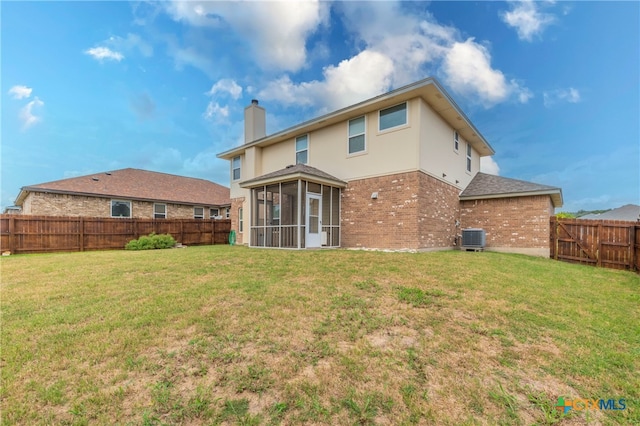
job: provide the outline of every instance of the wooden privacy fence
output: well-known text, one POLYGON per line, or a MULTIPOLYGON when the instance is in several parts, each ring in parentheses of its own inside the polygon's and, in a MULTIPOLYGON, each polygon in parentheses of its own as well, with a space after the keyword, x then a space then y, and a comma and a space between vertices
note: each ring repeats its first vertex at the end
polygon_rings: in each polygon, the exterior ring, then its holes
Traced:
POLYGON ((559 219, 553 216, 550 222, 550 257, 557 260, 616 269, 625 269, 640 272, 640 222, 605 220, 567 219, 559 219))
POLYGON ((176 241, 185 245, 210 245, 227 243, 231 225, 229 220, 177 219, 137 219, 82 217, 31 216, 23 215, 0 215, 0 251, 14 254, 23 253, 37 253, 63 251, 77 251, 122 249, 129 241, 151 233, 172 235, 176 241))

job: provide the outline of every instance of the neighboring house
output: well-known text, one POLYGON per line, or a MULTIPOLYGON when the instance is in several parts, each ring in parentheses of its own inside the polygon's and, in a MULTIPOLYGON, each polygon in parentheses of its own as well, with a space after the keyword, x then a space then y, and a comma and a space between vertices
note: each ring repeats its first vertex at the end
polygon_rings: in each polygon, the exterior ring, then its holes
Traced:
POLYGON ((579 217, 579 219, 604 220, 636 221, 640 221, 640 205, 629 204, 598 214, 590 214, 579 217))
POLYGON ((88 175, 23 187, 16 200, 16 205, 20 207, 22 214, 33 215, 144 218, 162 219, 167 218, 191 218, 204 219, 230 217, 230 205, 229 188, 206 180, 129 168, 113 171, 88 175))
MULTIPOLYGON (((479 226, 484 214, 492 217, 492 223, 486 222, 487 247, 540 254, 549 253, 549 216, 562 204, 561 189, 546 187, 540 192, 528 186, 498 190, 499 194, 470 194, 461 201, 460 195, 463 190, 487 175, 479 174, 480 157, 493 155, 495 151, 436 80, 429 78, 267 136, 265 129, 265 110, 254 100, 245 110, 245 144, 221 153, 219 157, 230 161, 232 220, 232 228, 238 230, 238 242, 255 247, 307 248, 328 247, 434 250, 451 248, 458 244, 462 228, 479 226), (518 207, 527 218, 532 214, 537 218, 535 236, 527 231, 529 219, 514 217, 510 224, 518 234, 514 245, 510 238, 491 239, 492 226, 512 211, 512 204, 520 204, 523 199, 527 207, 518 207)), ((502 183, 510 180, 496 177, 502 183)))
POLYGON ((3 213, 4 214, 20 214, 21 212, 21 208, 18 206, 10 206, 6 207, 3 213))

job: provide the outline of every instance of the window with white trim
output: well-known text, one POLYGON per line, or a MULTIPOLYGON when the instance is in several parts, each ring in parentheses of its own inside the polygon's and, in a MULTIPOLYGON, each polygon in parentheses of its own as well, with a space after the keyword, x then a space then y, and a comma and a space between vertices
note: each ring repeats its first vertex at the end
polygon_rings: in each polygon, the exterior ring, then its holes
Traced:
POLYGON ((471 164, 472 148, 470 143, 467 143, 466 156, 466 168, 467 172, 471 172, 471 164))
POLYGON ((352 154, 365 151, 366 147, 365 128, 365 117, 364 116, 349 120, 348 125, 349 129, 348 150, 348 154, 352 154))
POLYGON ((241 156, 237 156, 232 159, 232 179, 235 180, 239 180, 241 176, 241 156))
POLYGON ((154 219, 165 219, 167 216, 167 208, 166 204, 154 204, 154 219))
POLYGON ((239 208, 238 210, 239 226, 238 224, 239 230, 239 232, 243 233, 243 208, 239 208))
POLYGON ((210 208, 210 219, 217 218, 215 217, 219 216, 219 209, 217 208, 210 208))
POLYGON ((204 207, 194 207, 194 219, 204 219, 204 207))
POLYGON ((459 135, 457 131, 454 131, 454 151, 457 152, 459 151, 459 135))
POLYGON ((111 217, 118 217, 131 218, 132 216, 131 201, 119 200, 111 200, 111 217))
POLYGON ((228 220, 230 217, 230 209, 231 211, 230 207, 227 207, 226 209, 226 213, 225 215, 228 220))
POLYGON ((304 135, 296 138, 295 144, 296 154, 296 164, 307 164, 308 158, 308 135, 304 135))
POLYGON ((404 103, 388 108, 379 111, 379 130, 381 131, 408 124, 407 123, 407 104, 405 101, 404 103))

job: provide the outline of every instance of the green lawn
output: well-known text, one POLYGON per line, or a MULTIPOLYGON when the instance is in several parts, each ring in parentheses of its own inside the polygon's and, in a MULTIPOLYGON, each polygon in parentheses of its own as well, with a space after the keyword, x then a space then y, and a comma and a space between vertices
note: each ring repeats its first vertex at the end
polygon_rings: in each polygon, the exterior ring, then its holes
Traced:
POLYGON ((22 424, 367 424, 640 424, 640 282, 637 274, 562 263, 546 259, 494 253, 443 252, 414 254, 337 250, 315 251, 262 250, 223 246, 154 251, 118 251, 9 256, 1 258, 1 424, 22 424), (583 410, 562 417, 554 408, 560 395, 568 399, 626 399, 625 411, 583 410))

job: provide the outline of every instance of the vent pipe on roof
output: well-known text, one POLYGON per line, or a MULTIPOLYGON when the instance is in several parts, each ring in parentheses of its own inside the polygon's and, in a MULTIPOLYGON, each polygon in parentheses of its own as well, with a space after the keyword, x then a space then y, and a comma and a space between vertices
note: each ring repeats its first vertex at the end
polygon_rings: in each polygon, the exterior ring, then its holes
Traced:
POLYGON ((250 105, 245 108, 244 117, 244 127, 245 143, 250 143, 266 136, 266 110, 260 106, 258 100, 253 99, 250 105))

